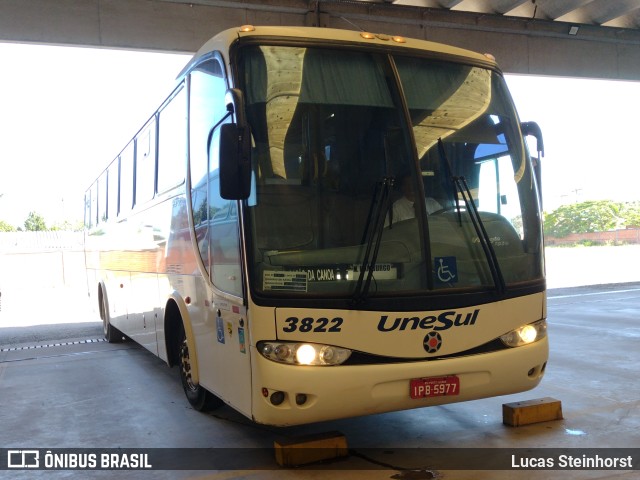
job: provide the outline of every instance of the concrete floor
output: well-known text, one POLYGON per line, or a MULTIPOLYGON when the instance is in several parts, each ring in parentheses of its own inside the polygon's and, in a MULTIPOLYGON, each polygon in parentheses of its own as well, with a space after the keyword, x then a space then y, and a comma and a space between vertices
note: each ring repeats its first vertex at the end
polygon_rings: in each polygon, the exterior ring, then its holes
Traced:
MULTIPOLYGON (((56 478, 233 479, 383 479, 418 480, 431 478, 454 479, 640 479, 640 471, 437 470, 429 466, 434 464, 433 448, 633 448, 640 460, 640 347, 640 283, 549 290, 548 312, 551 353, 546 375, 540 386, 531 392, 453 405, 385 414, 283 429, 256 425, 226 406, 208 415, 191 410, 182 392, 177 372, 143 349, 130 343, 115 345, 101 341, 101 325, 95 322, 48 326, 0 328, 0 448, 238 448, 229 454, 247 454, 247 448, 254 448, 249 468, 218 471, 0 471, 0 478, 56 478), (335 429, 345 435, 352 453, 346 460, 307 469, 279 469, 270 450, 274 441, 335 429), (502 404, 550 396, 562 402, 564 420, 515 428, 502 425, 502 404)), ((440 450, 450 457, 455 452, 440 450)))

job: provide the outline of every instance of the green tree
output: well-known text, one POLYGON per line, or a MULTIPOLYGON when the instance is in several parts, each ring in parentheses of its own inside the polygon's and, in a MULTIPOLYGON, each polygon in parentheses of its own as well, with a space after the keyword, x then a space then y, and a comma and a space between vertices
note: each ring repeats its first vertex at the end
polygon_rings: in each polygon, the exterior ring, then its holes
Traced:
POLYGON ((73 222, 69 220, 65 220, 62 222, 58 222, 52 225, 48 230, 55 231, 70 231, 79 232, 84 229, 84 222, 81 220, 77 220, 73 222))
POLYGON ((1 221, 0 219, 0 232, 12 232, 16 230, 14 226, 11 225, 4 221, 1 221))
POLYGON ((624 226, 627 228, 640 228, 640 202, 630 202, 624 204, 621 212, 624 222, 624 226))
POLYGON ((71 224, 68 220, 66 220, 61 223, 60 222, 53 224, 50 228, 50 230, 55 231, 72 231, 73 229, 72 225, 71 224))
POLYGON ((47 228, 43 217, 33 211, 29 213, 28 217, 25 221, 24 225, 26 231, 43 231, 47 230, 47 228))
POLYGON ((622 217, 624 204, 607 200, 600 200, 596 201, 589 201, 563 206, 544 216, 544 229, 546 235, 552 236, 560 238, 565 237, 572 233, 579 233, 598 232, 612 230, 620 226, 624 223, 622 217))

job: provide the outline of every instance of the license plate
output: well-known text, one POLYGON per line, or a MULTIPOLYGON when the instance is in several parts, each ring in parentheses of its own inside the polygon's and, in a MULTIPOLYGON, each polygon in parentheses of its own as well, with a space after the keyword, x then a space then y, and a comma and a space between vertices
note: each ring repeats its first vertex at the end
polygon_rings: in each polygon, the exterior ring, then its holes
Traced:
POLYGON ((459 377, 454 375, 448 375, 450 376, 421 378, 411 379, 410 384, 410 398, 415 399, 426 398, 440 396, 452 396, 460 394, 460 384, 459 377))

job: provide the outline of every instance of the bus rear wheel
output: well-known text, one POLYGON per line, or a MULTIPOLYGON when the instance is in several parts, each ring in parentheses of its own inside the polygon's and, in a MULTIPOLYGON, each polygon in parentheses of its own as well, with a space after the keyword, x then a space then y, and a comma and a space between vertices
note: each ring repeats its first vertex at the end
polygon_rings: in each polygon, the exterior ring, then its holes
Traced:
POLYGON ((106 302, 106 297, 103 296, 101 301, 100 312, 102 318, 103 326, 103 330, 105 339, 110 343, 118 343, 122 342, 123 338, 123 334, 116 328, 112 326, 110 322, 108 308, 106 302))
POLYGON ((178 352, 179 368, 182 385, 186 396, 190 404, 195 410, 203 412, 214 409, 224 404, 219 398, 209 392, 201 386, 194 383, 192 377, 191 368, 191 364, 188 345, 184 329, 181 329, 178 344, 178 352))

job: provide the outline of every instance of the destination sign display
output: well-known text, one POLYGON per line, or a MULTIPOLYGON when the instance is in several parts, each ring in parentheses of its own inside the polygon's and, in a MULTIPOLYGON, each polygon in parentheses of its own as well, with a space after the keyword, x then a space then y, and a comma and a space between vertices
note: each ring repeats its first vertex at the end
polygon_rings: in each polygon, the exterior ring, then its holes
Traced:
MULTIPOLYGON (((264 290, 279 291, 306 291, 306 283, 325 282, 348 281, 357 281, 362 271, 362 265, 333 265, 331 266, 298 266, 294 268, 286 270, 278 270, 264 271, 263 276, 263 284, 264 290)), ((375 264, 373 276, 377 280, 394 280, 398 278, 398 267, 392 264, 375 264)))

